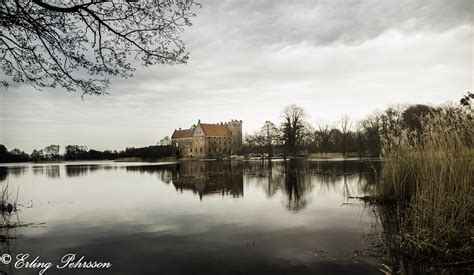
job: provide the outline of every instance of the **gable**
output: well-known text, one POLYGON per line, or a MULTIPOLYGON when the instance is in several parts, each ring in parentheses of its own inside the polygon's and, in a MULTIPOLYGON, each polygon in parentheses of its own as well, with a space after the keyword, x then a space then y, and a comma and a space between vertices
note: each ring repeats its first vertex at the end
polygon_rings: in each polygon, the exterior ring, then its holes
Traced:
POLYGON ((204 131, 200 125, 199 123, 195 128, 194 126, 193 132, 193 136, 205 136, 205 135, 204 131))

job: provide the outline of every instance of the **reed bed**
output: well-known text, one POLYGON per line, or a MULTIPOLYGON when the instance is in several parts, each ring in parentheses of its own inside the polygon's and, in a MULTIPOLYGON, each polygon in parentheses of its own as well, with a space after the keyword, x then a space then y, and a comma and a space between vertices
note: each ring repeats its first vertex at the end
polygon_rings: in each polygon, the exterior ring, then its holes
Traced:
POLYGON ((422 119, 422 129, 418 131, 403 131, 401 135, 392 138, 383 149, 385 161, 381 175, 381 180, 375 189, 375 194, 382 202, 392 202, 381 209, 380 217, 391 246, 411 258, 418 260, 426 260, 441 266, 474 266, 474 192, 473 181, 474 171, 473 128, 472 109, 448 106, 436 110, 430 115, 422 119))

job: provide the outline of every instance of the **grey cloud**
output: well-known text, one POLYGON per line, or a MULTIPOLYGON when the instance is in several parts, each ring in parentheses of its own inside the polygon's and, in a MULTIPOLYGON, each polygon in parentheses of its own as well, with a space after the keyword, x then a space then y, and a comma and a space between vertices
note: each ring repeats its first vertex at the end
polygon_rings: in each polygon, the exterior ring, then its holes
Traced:
POLYGON ((248 43, 264 45, 282 43, 298 43, 302 41, 308 41, 317 45, 325 45, 335 43, 357 43, 377 36, 389 29, 396 28, 409 32, 414 32, 424 30, 446 30, 464 24, 472 24, 473 4, 468 0, 457 0, 451 1, 439 0, 431 1, 427 0, 419 1, 406 0, 398 1, 379 1, 371 0, 357 1, 353 0, 293 1, 277 1, 273 0, 251 1, 216 1, 203 1, 202 19, 211 31, 207 33, 206 39, 216 37, 225 41, 244 40, 248 43), (224 20, 227 24, 218 24, 224 20))

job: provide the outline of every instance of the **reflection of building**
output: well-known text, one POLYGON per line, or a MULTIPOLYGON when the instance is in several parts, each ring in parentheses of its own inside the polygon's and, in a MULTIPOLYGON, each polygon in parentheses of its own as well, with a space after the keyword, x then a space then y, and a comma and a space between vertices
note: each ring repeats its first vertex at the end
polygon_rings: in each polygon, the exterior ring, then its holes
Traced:
POLYGON ((197 125, 193 125, 190 129, 179 130, 175 130, 172 136, 172 145, 177 156, 190 157, 218 157, 227 156, 240 153, 242 145, 242 121, 232 120, 228 122, 216 124, 209 124, 201 123, 199 119, 197 125))
POLYGON ((203 161, 196 162, 185 162, 178 164, 175 174, 173 176, 173 184, 178 191, 190 190, 201 198, 206 195, 218 194, 231 196, 234 197, 239 197, 243 196, 243 176, 241 170, 233 171, 233 167, 230 161, 221 162, 203 161))

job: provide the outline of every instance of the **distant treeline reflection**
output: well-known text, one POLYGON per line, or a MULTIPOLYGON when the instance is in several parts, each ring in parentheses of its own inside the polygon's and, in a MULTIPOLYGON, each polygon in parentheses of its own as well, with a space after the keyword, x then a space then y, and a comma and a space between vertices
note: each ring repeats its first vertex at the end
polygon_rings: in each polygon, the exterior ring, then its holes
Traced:
MULTIPOLYGON (((244 196, 244 185, 250 184, 259 188, 265 193, 267 197, 272 197, 280 193, 284 194, 285 199, 284 204, 288 210, 297 211, 305 208, 309 201, 309 195, 316 187, 322 192, 330 192, 337 186, 346 198, 357 193, 368 193, 376 180, 377 173, 380 169, 381 161, 322 161, 300 160, 289 160, 287 161, 273 161, 270 166, 268 161, 187 161, 176 164, 136 165, 98 164, 64 165, 31 165, 31 172, 36 175, 55 179, 63 177, 84 177, 99 171, 116 170, 125 170, 132 173, 136 172, 156 175, 158 180, 166 184, 172 184, 177 192, 191 192, 196 195, 202 200, 207 196, 213 196, 217 195, 238 198, 244 196)), ((17 177, 28 171, 29 166, 19 167, 0 167, 0 181, 4 181, 9 176, 17 177)))

